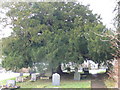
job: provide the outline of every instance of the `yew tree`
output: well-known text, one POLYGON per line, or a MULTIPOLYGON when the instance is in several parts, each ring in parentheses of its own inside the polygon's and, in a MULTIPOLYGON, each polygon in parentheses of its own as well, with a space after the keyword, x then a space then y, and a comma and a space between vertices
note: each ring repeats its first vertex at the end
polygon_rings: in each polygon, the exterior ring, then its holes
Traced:
POLYGON ((100 63, 107 62, 107 60, 111 60, 113 58, 111 54, 109 53, 113 52, 111 48, 110 50, 111 44, 108 42, 104 42, 100 39, 105 39, 107 38, 102 38, 97 35, 97 34, 101 34, 103 35, 109 32, 109 31, 103 24, 99 15, 95 14, 94 15, 88 6, 81 5, 80 3, 74 2, 43 2, 45 3, 39 2, 28 2, 30 3, 24 2, 18 2, 14 3, 5 3, 4 9, 5 7, 9 8, 9 10, 6 14, 11 20, 11 24, 13 27, 13 32, 11 36, 6 39, 10 42, 6 43, 6 47, 3 48, 3 52, 5 57, 2 63, 3 67, 4 67, 9 70, 10 69, 15 70, 19 69, 23 67, 33 67, 37 63, 47 63, 49 69, 56 69, 62 63, 72 62, 80 64, 81 63, 85 60, 87 59, 91 59, 100 64, 100 63), (13 40, 9 40, 10 37, 13 40))

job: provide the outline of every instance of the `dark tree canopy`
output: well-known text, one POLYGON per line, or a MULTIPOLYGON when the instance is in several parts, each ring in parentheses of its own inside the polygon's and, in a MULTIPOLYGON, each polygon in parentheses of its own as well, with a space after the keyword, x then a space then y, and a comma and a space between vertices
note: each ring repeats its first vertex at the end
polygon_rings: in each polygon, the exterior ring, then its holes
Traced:
POLYGON ((4 49, 3 49, 5 57, 6 56, 2 63, 5 68, 9 70, 10 69, 15 70, 24 67, 33 67, 35 63, 48 63, 50 68, 55 68, 61 63, 73 62, 77 63, 81 63, 86 59, 91 59, 96 62, 98 63, 102 63, 112 59, 113 58, 111 54, 114 51, 109 47, 111 47, 111 43, 102 41, 110 38, 103 38, 97 35, 97 34, 101 34, 103 35, 111 32, 102 24, 100 17, 96 14, 93 14, 91 10, 90 11, 88 6, 80 5, 79 3, 73 2, 67 2, 69 3, 61 2, 57 2, 31 3, 25 3, 21 2, 23 3, 7 3, 9 9, 10 9, 7 14, 11 19, 12 20, 11 24, 13 25, 13 31, 14 31, 12 35, 4 40, 4 42, 6 45, 4 49))

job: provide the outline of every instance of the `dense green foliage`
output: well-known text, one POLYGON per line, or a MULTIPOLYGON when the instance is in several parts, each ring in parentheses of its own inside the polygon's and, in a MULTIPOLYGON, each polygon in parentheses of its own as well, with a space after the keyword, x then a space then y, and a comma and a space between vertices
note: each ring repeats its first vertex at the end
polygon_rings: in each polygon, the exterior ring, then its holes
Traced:
POLYGON ((78 3, 71 2, 65 3, 51 2, 53 3, 7 3, 7 4, 10 9, 7 15, 11 18, 14 32, 11 36, 3 41, 5 45, 3 50, 4 52, 5 57, 6 56, 2 63, 3 67, 4 67, 9 70, 10 69, 15 70, 24 67, 33 67, 35 63, 40 63, 40 62, 44 63, 44 62, 49 64, 48 67, 51 68, 56 68, 61 62, 64 63, 70 62, 81 63, 85 60, 87 59, 91 59, 100 64, 101 63, 108 61, 106 60, 110 60, 113 58, 111 54, 113 51, 110 47, 112 46, 111 45, 108 41, 104 41, 104 39, 110 40, 109 39, 108 37, 101 37, 97 34, 105 35, 105 34, 110 32, 105 27, 100 20, 100 18, 97 14, 93 14, 91 10, 90 11, 88 6, 81 5, 78 3))

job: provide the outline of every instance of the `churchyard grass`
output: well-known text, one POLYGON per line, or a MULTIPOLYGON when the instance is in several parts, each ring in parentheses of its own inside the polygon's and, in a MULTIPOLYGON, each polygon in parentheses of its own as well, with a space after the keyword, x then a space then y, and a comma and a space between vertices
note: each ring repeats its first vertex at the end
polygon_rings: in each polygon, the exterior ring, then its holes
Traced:
POLYGON ((84 81, 80 80, 82 81, 70 81, 72 82, 68 81, 61 81, 61 85, 59 86, 54 86, 50 85, 45 88, 91 88, 91 81, 84 81))
MULTIPOLYGON (((11 78, 0 81, 1 84, 4 85, 6 84, 7 80, 16 80, 16 77, 12 78, 11 78)), ((23 76, 21 77, 24 77, 29 76, 27 75, 23 76)))
POLYGON ((7 81, 8 80, 15 80, 15 78, 11 78, 9 79, 7 79, 0 81, 0 84, 5 85, 7 81))
POLYGON ((101 72, 101 74, 107 72, 105 71, 98 71, 99 75, 101 72))
MULTIPOLYGON (((34 82, 32 82, 28 80, 29 81, 18 83, 17 82, 17 86, 20 86, 22 88, 57 88, 55 87, 60 88, 91 88, 91 81, 89 80, 82 80, 78 81, 70 80, 61 80, 60 85, 61 86, 53 86, 52 84, 52 80, 38 80, 34 82)), ((1 81, 3 85, 4 84, 5 85, 7 80, 15 80, 15 78, 10 78, 12 79, 9 79, 1 81)))

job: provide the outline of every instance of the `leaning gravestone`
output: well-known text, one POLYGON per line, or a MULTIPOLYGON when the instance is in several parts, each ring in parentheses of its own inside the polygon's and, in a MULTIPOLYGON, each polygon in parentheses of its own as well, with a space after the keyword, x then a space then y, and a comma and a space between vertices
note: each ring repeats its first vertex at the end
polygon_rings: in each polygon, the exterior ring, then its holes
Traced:
POLYGON ((60 75, 56 73, 52 75, 52 85, 57 86, 61 85, 60 84, 60 75))
POLYGON ((37 77, 36 78, 36 74, 32 74, 31 77, 31 81, 36 81, 37 77))
POLYGON ((75 69, 74 78, 74 80, 80 80, 80 72, 79 74, 78 69, 75 69))
POLYGON ((7 85, 6 83, 7 87, 12 86, 13 88, 16 84, 15 80, 7 80, 7 85))

